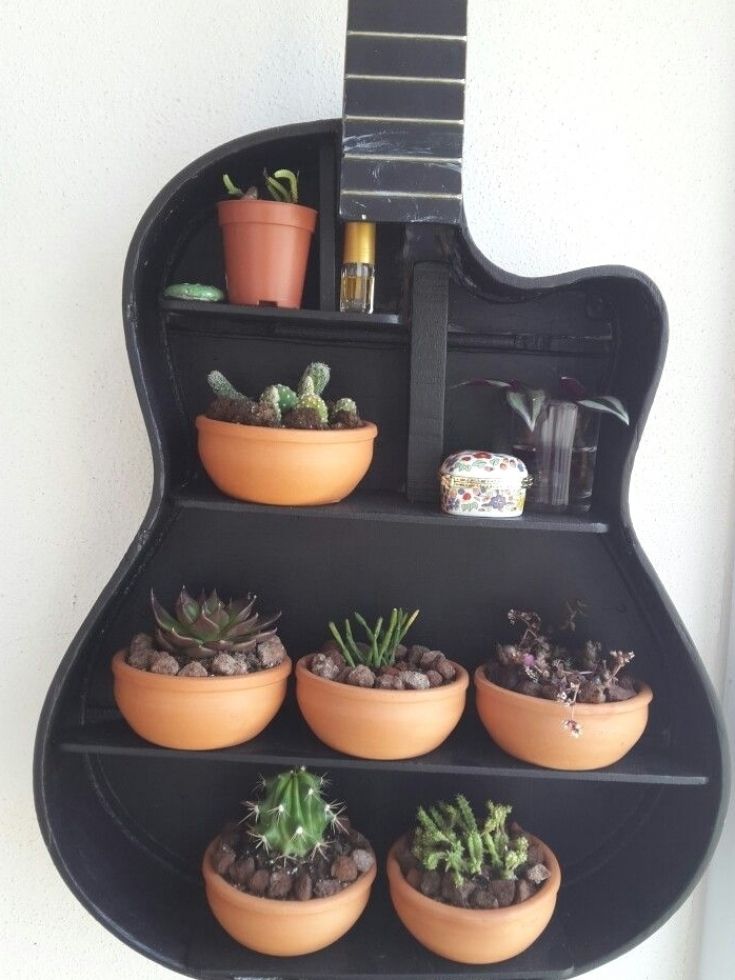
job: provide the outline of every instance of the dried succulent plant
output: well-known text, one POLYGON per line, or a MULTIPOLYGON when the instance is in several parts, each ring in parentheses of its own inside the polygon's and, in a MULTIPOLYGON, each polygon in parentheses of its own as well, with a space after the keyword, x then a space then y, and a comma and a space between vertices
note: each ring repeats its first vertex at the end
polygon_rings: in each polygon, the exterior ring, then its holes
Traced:
POLYGON ((633 651, 611 650, 605 657, 602 653, 602 643, 587 639, 574 648, 564 640, 576 631, 577 620, 586 613, 586 605, 578 600, 566 603, 564 621, 556 628, 545 628, 538 612, 510 609, 507 615, 510 623, 522 627, 522 633, 517 643, 497 644, 494 658, 487 667, 488 678, 501 686, 527 695, 559 701, 570 706, 570 717, 562 723, 571 736, 578 737, 582 732, 582 727, 574 717, 574 706, 578 703, 596 704, 630 699, 636 692, 634 682, 627 676, 619 676, 634 657, 633 651))

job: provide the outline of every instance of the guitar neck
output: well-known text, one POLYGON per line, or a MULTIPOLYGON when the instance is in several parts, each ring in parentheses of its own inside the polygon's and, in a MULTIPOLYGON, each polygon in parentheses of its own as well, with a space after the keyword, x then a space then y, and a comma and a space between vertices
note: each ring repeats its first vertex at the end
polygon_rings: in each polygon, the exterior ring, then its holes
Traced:
POLYGON ((461 176, 462 159, 466 38, 466 0, 349 0, 346 43, 340 197, 340 216, 347 221, 429 222, 459 224, 462 211, 461 176))

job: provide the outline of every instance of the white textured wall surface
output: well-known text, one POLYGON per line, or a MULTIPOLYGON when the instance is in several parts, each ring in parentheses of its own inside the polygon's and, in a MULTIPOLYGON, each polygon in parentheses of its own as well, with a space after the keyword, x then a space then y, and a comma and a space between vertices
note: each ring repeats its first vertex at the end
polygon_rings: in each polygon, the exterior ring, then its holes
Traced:
MULTIPOLYGON (((275 125, 340 115, 344 0, 217 0, 6 2, 2 35, 2 338, 2 586, 3 613, 2 726, 2 977, 156 980, 169 973, 123 946, 89 916, 61 883, 40 840, 32 807, 31 764, 35 725, 57 662, 136 532, 149 498, 152 464, 124 352, 119 296, 124 254, 139 217, 159 188, 189 160, 232 137, 275 125)), ((465 167, 466 202, 474 238, 496 263, 522 274, 543 275, 604 262, 643 268, 662 288, 670 310, 671 340, 666 369, 634 472, 631 508, 638 533, 718 684, 722 671, 733 535, 735 392, 735 3, 726 0, 471 0, 465 167)), ((589 975, 599 980, 695 980, 698 956, 699 902, 691 899, 657 934, 621 960, 589 975)))

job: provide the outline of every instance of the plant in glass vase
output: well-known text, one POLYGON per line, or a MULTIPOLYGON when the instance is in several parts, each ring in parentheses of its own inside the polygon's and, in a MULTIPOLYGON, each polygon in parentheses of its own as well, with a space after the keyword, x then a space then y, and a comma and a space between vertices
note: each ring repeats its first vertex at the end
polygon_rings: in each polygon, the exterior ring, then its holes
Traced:
POLYGON ((524 462, 533 481, 527 496, 528 505, 545 510, 586 510, 589 506, 592 492, 601 414, 609 414, 628 426, 630 417, 620 399, 611 395, 591 395, 579 381, 573 377, 563 376, 559 380, 558 393, 554 395, 544 388, 534 388, 517 380, 473 379, 462 382, 455 387, 471 385, 487 386, 504 390, 506 403, 513 412, 511 437, 512 453, 524 462))

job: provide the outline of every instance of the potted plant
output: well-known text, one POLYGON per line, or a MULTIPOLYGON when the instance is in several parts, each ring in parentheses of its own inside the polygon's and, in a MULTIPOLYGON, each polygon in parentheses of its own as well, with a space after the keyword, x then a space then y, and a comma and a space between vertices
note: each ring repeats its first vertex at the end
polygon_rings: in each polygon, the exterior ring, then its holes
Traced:
POLYGON ((242 192, 225 173, 222 179, 230 198, 218 203, 218 220, 222 230, 228 297, 231 303, 255 306, 259 304, 298 309, 301 305, 309 250, 318 212, 298 203, 298 178, 291 170, 280 169, 271 176, 264 170, 265 185, 273 200, 260 200, 255 185, 242 192))
POLYGON ((458 723, 465 705, 468 675, 464 668, 446 658, 442 652, 422 645, 405 646, 403 640, 418 615, 418 609, 410 615, 394 608, 389 617, 381 617, 372 628, 359 613, 354 613, 355 625, 364 631, 365 641, 356 641, 349 619, 345 620, 342 634, 332 621, 329 626, 333 639, 325 644, 321 651, 299 659, 296 669, 297 700, 308 725, 321 741, 333 748, 352 756, 371 759, 398 759, 414 757, 433 750, 445 740, 458 723))
POLYGON ((221 491, 232 497, 257 503, 281 505, 315 505, 335 503, 352 492, 370 466, 378 427, 361 419, 354 401, 347 397, 328 403, 321 397, 330 377, 329 365, 315 361, 306 367, 295 390, 283 384, 269 385, 255 401, 234 388, 219 371, 210 372, 208 381, 216 397, 203 415, 196 417, 199 455, 206 472, 221 491))
POLYGON ((248 804, 249 814, 244 821, 229 824, 205 851, 202 868, 208 903, 219 924, 239 943, 258 952, 276 956, 292 956, 313 952, 333 943, 357 921, 366 906, 376 873, 375 855, 367 839, 352 828, 340 805, 326 801, 322 794, 324 781, 302 767, 262 780, 258 796, 248 804))
POLYGON ((516 380, 474 379, 454 386, 481 385, 504 390, 506 402, 513 412, 511 438, 512 451, 527 467, 532 481, 527 494, 527 505, 541 510, 562 511, 568 509, 582 511, 589 508, 592 492, 601 414, 608 414, 629 426, 629 415, 619 398, 609 395, 590 395, 576 378, 560 377, 558 393, 554 396, 542 388, 532 388, 516 380))
POLYGON ((496 743, 514 757, 543 767, 566 770, 590 770, 610 765, 622 758, 637 742, 645 730, 652 693, 650 687, 623 672, 635 654, 613 649, 604 657, 601 642, 589 640, 573 645, 566 639, 576 631, 576 620, 584 611, 583 603, 567 603, 565 619, 558 629, 544 629, 539 614, 510 609, 508 616, 510 623, 521 627, 522 633, 517 643, 497 644, 494 658, 475 672, 478 712, 486 729, 496 743))
POLYGON ((529 947, 545 929, 552 916, 561 880, 559 864, 549 847, 514 824, 508 824, 511 807, 487 801, 485 818, 479 822, 466 798, 459 794, 453 804, 439 803, 426 809, 419 808, 415 828, 395 843, 389 853, 387 867, 391 899, 401 922, 423 946, 448 959, 467 964, 490 964, 510 959, 529 947))
POLYGON ((263 617, 255 611, 255 596, 223 602, 215 590, 194 600, 183 587, 176 602, 175 617, 168 613, 151 592, 154 633, 136 633, 128 647, 117 652, 112 661, 115 700, 123 716, 138 735, 155 744, 171 748, 202 750, 226 747, 252 739, 273 719, 285 697, 287 679, 292 666, 275 628, 280 612, 263 617))

